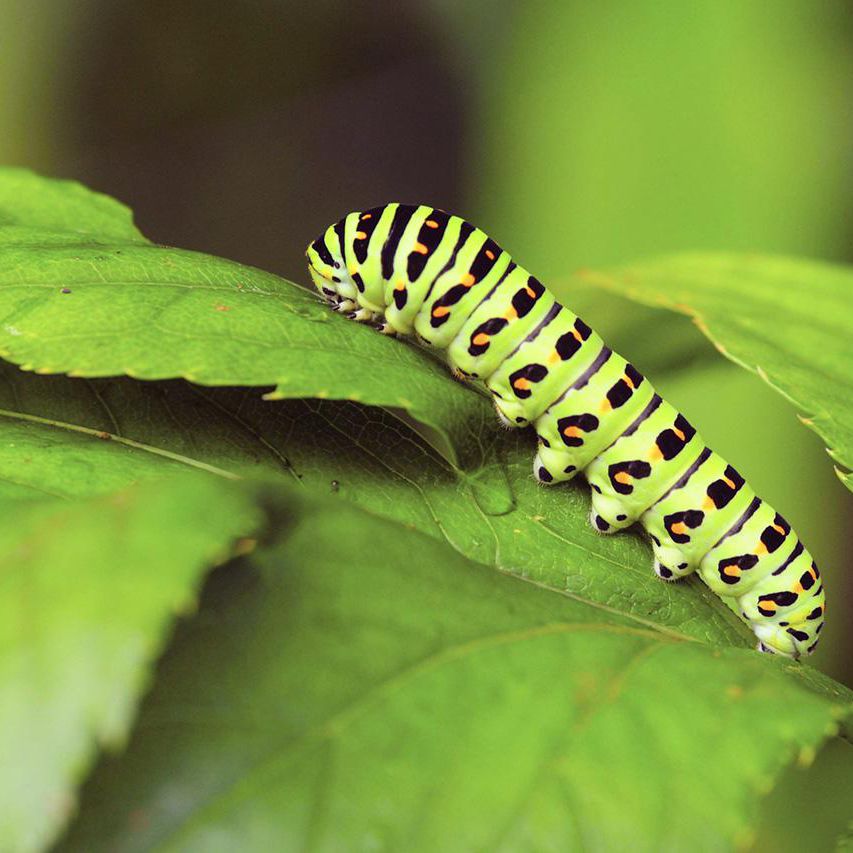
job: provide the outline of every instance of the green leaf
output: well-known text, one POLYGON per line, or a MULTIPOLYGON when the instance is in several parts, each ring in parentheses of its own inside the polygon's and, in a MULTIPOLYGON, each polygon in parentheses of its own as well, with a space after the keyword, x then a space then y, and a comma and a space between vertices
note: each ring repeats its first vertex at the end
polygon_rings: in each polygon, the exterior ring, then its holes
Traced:
POLYGON ((779 851, 834 850, 838 838, 850 824, 851 816, 850 798, 842 793, 850 790, 851 769, 853 765, 853 745, 841 739, 829 741, 818 754, 808 750, 803 751, 795 764, 790 765, 780 777, 773 790, 763 801, 756 840, 751 849, 757 852, 768 850, 779 851), (804 792, 808 792, 808 807, 804 809, 804 792))
POLYGON ((162 664, 127 754, 102 765, 84 790, 82 811, 63 850, 412 850, 671 849, 720 850, 750 840, 758 801, 793 757, 816 749, 852 708, 850 693, 794 664, 733 649, 722 651, 640 627, 618 616, 476 565, 434 540, 329 499, 320 507, 267 493, 264 502, 273 519, 263 548, 215 574, 197 617, 183 624, 162 664))
POLYGON ((285 475, 318 492, 329 493, 335 480, 341 496, 367 509, 413 526, 446 542, 469 558, 635 620, 638 625, 718 644, 752 645, 752 636, 739 620, 695 577, 677 585, 664 584, 652 574, 649 549, 638 536, 600 537, 588 525, 588 490, 578 486, 543 489, 529 475, 534 443, 530 434, 490 429, 490 461, 463 474, 430 449, 399 420, 379 410, 329 401, 262 401, 257 392, 193 387, 185 383, 136 383, 126 380, 108 382, 32 376, 6 365, 0 389, 0 480, 15 498, 23 492, 71 497, 108 492, 128 482, 174 472, 185 466, 210 470, 221 478, 256 471, 285 475))
POLYGON ((206 569, 229 556, 233 539, 253 530, 260 515, 240 492, 218 490, 214 479, 194 477, 72 504, 58 501, 18 503, 0 524, 0 751, 0 849, 19 851, 43 850, 74 811, 76 788, 88 770, 99 747, 123 743, 135 714, 137 701, 149 684, 149 665, 163 649, 172 617, 193 608, 200 578, 206 569))
POLYGON ((32 371, 88 377, 125 375, 140 379, 183 377, 207 385, 276 386, 274 397, 313 397, 358 400, 404 409, 447 436, 450 448, 476 444, 477 431, 491 414, 487 402, 446 378, 444 368, 415 351, 333 314, 310 293, 271 274, 202 254, 151 246, 98 247, 75 245, 14 245, 3 249, 0 243, 0 355, 32 371))
POLYGON ((147 242, 134 225, 131 210, 112 198, 92 191, 76 182, 43 178, 25 169, 0 166, 0 247, 14 235, 23 235, 26 228, 36 232, 55 232, 91 242, 147 242))
POLYGON ((809 261, 756 255, 687 254, 634 265, 612 273, 587 273, 584 278, 641 302, 687 314, 725 357, 753 372, 792 402, 802 414, 801 420, 825 440, 831 457, 847 470, 838 474, 852 490, 853 480, 846 472, 853 468, 853 317, 850 307, 853 272, 849 268, 809 261))
POLYGON ((443 367, 362 327, 355 329, 321 305, 315 295, 272 274, 207 255, 152 245, 133 226, 130 211, 119 203, 72 183, 43 179, 24 170, 0 169, 0 356, 31 370, 88 377, 122 375, 143 379, 183 377, 208 385, 275 385, 274 397, 312 397, 358 400, 403 409, 438 432, 438 445, 454 463, 468 462, 457 457, 457 448, 475 448, 480 428, 490 415, 487 403, 446 379, 443 367), (417 371, 419 382, 411 383, 412 372, 417 371))

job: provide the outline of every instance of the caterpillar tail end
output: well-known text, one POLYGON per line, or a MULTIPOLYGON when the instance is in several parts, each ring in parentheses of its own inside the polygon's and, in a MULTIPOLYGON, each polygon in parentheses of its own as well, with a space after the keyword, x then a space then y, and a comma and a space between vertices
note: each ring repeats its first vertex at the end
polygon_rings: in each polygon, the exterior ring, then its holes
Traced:
POLYGON ((798 645, 783 629, 775 625, 760 625, 751 627, 758 638, 756 649, 762 653, 775 655, 798 661, 803 654, 798 645))
POLYGON ((764 643, 763 641, 759 640, 755 647, 757 651, 767 654, 778 656, 793 660, 800 660, 801 654, 797 652, 789 653, 776 649, 764 643))

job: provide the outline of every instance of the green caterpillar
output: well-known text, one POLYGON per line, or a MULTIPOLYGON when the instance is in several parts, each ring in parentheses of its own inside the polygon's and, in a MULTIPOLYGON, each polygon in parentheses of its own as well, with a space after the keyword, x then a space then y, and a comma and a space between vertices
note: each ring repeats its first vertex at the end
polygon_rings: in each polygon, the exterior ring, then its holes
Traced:
POLYGON ((336 310, 357 321, 372 324, 386 334, 415 335, 424 343, 443 351, 455 376, 481 382, 493 396, 499 417, 508 427, 534 426, 539 440, 533 471, 538 482, 553 485, 582 473, 592 488, 591 525, 607 534, 640 522, 652 541, 656 575, 669 582, 696 571, 716 595, 730 600, 758 638, 758 650, 796 658, 813 651, 824 623, 825 595, 816 564, 782 516, 756 496, 735 469, 708 447, 688 421, 656 393, 648 380, 618 354, 483 232, 463 219, 432 207, 391 204, 348 215, 329 227, 306 251, 311 277, 323 298, 336 310))

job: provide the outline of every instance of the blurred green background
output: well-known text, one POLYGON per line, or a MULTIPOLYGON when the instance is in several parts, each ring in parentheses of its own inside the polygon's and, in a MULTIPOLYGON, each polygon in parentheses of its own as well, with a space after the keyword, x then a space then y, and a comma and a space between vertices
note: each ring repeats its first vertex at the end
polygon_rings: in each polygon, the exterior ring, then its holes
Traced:
POLYGON ((154 240, 224 255, 304 281, 302 248, 321 228, 345 212, 390 200, 425 201, 462 213, 484 227, 644 370, 802 533, 827 577, 831 616, 814 664, 847 683, 853 682, 853 633, 843 617, 853 601, 850 549, 851 503, 817 437, 798 423, 790 406, 755 378, 725 362, 685 319, 641 308, 570 285, 572 270, 687 249, 770 251, 853 262, 850 146, 853 141, 853 8, 841 0, 622 0, 543 2, 424 0, 397 3, 289 2, 285 0, 117 2, 110 0, 0 0, 0 161, 82 181, 131 205, 142 230, 154 240))

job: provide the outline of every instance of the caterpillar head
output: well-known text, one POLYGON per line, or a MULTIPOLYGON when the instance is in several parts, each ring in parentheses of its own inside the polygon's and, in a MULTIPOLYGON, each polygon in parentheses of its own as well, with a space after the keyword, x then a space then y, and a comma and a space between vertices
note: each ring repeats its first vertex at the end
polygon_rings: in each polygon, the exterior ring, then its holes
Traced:
POLYGON ((358 294, 358 290, 348 271, 342 254, 339 234, 343 234, 343 221, 331 226, 309 245, 306 251, 309 273, 316 288, 325 301, 336 307, 348 302, 354 303, 358 294))

